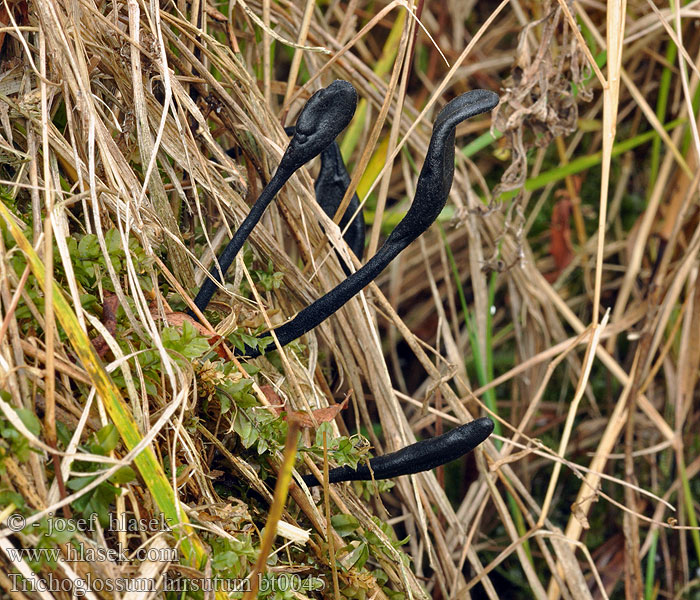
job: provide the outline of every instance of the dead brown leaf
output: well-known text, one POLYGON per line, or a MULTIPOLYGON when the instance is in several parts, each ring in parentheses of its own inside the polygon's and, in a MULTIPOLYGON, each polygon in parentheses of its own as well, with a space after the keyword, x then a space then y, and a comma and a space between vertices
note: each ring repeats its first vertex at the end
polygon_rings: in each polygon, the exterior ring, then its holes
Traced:
MULTIPOLYGON (((339 411, 346 408, 350 395, 349 393, 341 403, 314 410, 310 412, 300 411, 286 411, 286 414, 283 418, 289 421, 294 421, 299 427, 315 429, 320 423, 332 421, 338 415, 339 411)), ((286 409, 284 404, 280 404, 281 400, 277 394, 272 391, 278 402, 273 403, 273 407, 279 415, 284 413, 286 409)), ((271 386, 262 386, 261 388, 267 397, 270 398, 265 388, 271 388, 271 386)))

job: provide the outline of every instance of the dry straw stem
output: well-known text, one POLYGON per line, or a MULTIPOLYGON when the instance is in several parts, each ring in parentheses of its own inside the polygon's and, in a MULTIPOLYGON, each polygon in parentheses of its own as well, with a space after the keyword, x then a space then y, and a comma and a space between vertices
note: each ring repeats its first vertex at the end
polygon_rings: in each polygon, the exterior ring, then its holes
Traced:
MULTIPOLYGON (((607 206, 612 149, 615 139, 618 104, 619 100, 620 73, 626 13, 626 1, 612 0, 608 2, 606 34, 607 48, 607 79, 600 82, 603 86, 603 116, 602 171, 600 193, 600 207, 598 219, 598 244, 596 254, 595 284, 591 319, 595 333, 603 324, 598 324, 599 307, 601 295, 603 259, 605 237, 607 206)), ((582 385, 588 377, 582 375, 562 439, 562 448, 566 447, 572 423, 572 418, 581 396, 582 385)), ((584 516, 587 512, 591 502, 582 505, 583 495, 590 497, 591 490, 597 490, 597 483, 595 479, 586 482, 589 487, 582 486, 579 496, 578 508, 584 516)), ((571 517, 566 532, 567 537, 577 540, 581 533, 581 517, 571 517)), ((554 485, 559 473, 559 463, 554 467, 554 474, 543 505, 548 510, 554 490, 554 485)), ((594 334, 587 349, 587 374, 590 373, 591 362, 598 336, 594 334)), ((552 580, 549 590, 549 599, 554 600, 559 597, 559 586, 552 580)), ((563 565, 559 573, 563 573, 563 565)))

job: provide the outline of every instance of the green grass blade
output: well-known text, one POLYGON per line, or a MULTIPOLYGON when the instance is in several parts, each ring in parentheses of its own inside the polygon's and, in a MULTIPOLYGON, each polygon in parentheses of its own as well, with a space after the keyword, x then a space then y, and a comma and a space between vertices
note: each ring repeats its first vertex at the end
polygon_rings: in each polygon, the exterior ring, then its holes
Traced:
MULTIPOLYGON (((666 114, 672 75, 671 69, 665 66, 660 79, 659 90, 657 96, 656 116, 662 123, 666 114)), ((650 182, 655 182, 657 178, 660 162, 662 144, 662 140, 657 136, 652 140, 652 144, 650 164, 650 182)), ((670 65, 676 61, 677 47, 673 41, 669 39, 666 50, 666 59, 670 65)), ((648 190, 653 189, 653 184, 648 190)))
POLYGON ((645 600, 654 600, 655 596, 654 592, 655 572, 655 563, 658 539, 658 530, 653 533, 652 541, 647 556, 647 560, 645 578, 645 600))

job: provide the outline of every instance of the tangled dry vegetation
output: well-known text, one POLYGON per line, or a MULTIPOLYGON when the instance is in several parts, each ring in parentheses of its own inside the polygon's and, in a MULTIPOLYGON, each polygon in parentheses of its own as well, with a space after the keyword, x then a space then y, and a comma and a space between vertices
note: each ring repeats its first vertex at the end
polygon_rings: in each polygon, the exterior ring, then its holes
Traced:
POLYGON ((260 598, 697 598, 700 560, 697 391, 700 315, 698 192, 698 3, 607 2, 497 2, 230 1, 5 0, 0 6, 0 409, 1 585, 10 598, 66 597, 87 586, 92 597, 138 597, 126 585, 155 586, 160 597, 213 597, 197 585, 219 581, 218 597, 254 597, 255 591, 227 592, 222 582, 256 581, 260 598), (283 131, 312 92, 338 77, 352 82, 362 100, 340 146, 365 209, 369 258, 409 205, 436 111, 449 99, 474 87, 498 91, 503 100, 492 116, 467 122, 458 129, 455 179, 447 207, 433 227, 402 254, 378 280, 321 326, 281 352, 246 363, 230 351, 291 316, 345 277, 333 247, 342 247, 341 234, 314 201, 313 164, 293 177, 267 212, 201 326, 184 314, 212 262, 273 172, 288 140, 283 131), (486 413, 499 422, 495 436, 460 463, 392 482, 339 484, 317 493, 286 485, 295 455, 298 472, 361 461, 371 453, 384 453, 486 413))

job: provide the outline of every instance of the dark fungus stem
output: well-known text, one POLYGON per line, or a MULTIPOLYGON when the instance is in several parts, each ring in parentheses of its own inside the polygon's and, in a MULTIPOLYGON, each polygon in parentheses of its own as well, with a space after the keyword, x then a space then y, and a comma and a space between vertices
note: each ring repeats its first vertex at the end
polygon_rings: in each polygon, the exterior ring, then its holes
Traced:
POLYGON ((216 282, 222 282, 225 275, 246 240, 275 196, 293 173, 320 153, 333 142, 339 133, 347 126, 355 112, 357 97, 354 87, 348 81, 336 80, 327 87, 318 91, 307 101, 298 118, 295 133, 290 141, 275 173, 226 247, 220 255, 196 297, 194 303, 200 311, 204 311, 216 289, 216 282))
MULTIPOLYGON (((494 428, 493 420, 483 417, 453 429, 444 434, 415 443, 395 452, 376 457, 369 461, 369 466, 363 465, 356 469, 346 466, 334 468, 329 471, 329 483, 360 480, 384 479, 423 472, 452 461, 471 451, 488 438, 494 428)), ((310 474, 302 477, 306 485, 310 487, 321 484, 314 474, 310 474)))
MULTIPOLYGON (((334 142, 321 153, 321 169, 314 187, 317 201, 328 216, 333 219, 350 183, 350 179, 339 148, 337 142, 334 142)), ((361 260, 364 252, 365 238, 365 225, 359 199, 355 192, 352 197, 348 206, 339 223, 340 229, 345 231, 343 238, 356 256, 361 260)))
POLYGON ((225 275, 244 243, 274 197, 291 175, 281 174, 279 168, 273 176, 230 241, 219 256, 215 265, 210 270, 209 277, 205 279, 197 295, 194 300, 194 304, 203 312, 215 292, 217 287, 214 281, 221 283, 225 275))
MULTIPOLYGON (((407 213, 392 232, 384 244, 368 262, 333 289, 297 314, 295 318, 274 330, 280 345, 284 346, 317 326, 335 312, 376 278, 394 258, 430 226, 445 206, 453 180, 455 152, 455 130, 457 125, 468 118, 491 110, 498 104, 499 98, 495 93, 484 90, 472 90, 450 101, 440 112, 435 122, 426 158, 420 173, 413 202, 407 213)), ((272 351, 275 347, 274 343, 270 343, 263 350, 246 347, 242 354, 257 358, 263 351, 272 351)))

